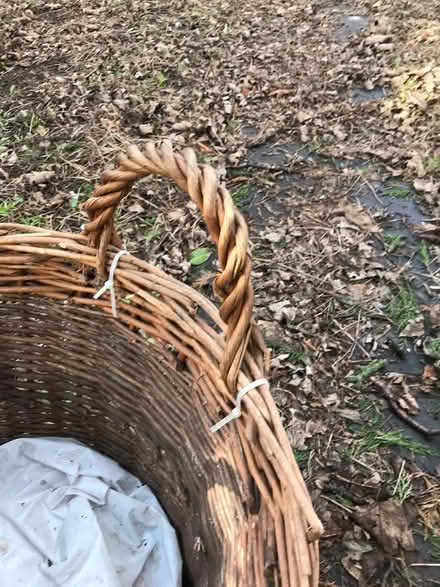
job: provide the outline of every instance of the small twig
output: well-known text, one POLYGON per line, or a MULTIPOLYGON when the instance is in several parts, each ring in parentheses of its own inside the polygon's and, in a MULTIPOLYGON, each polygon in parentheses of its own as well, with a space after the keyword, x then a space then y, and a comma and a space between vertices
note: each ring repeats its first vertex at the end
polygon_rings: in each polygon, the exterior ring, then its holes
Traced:
POLYGON ((353 343, 356 346, 363 352, 368 359, 371 359, 371 356, 361 344, 349 334, 337 320, 333 318, 334 323, 337 325, 341 332, 349 338, 353 343))
POLYGON ((364 467, 368 470, 373 473, 376 473, 376 470, 371 467, 365 463, 357 459, 353 456, 351 456, 351 460, 364 467))
MULTIPOLYGON (((347 351, 337 359, 333 365, 333 367, 335 367, 349 355, 352 349, 351 348, 347 351)), ((362 358, 362 362, 364 361, 362 358)))
MULTIPOLYGON (((377 489, 377 485, 370 485, 366 483, 360 483, 356 482, 351 479, 348 479, 336 473, 335 474, 335 478, 349 485, 360 487, 375 489, 377 489)), ((362 502, 365 503, 365 502, 366 501, 362 502)))
POLYGON ((332 430, 328 441, 327 445, 323 454, 326 458, 327 457, 328 451, 333 438, 334 432, 334 430, 332 430))
POLYGON ((394 567, 394 561, 391 559, 387 570, 383 576, 382 582, 381 583, 381 587, 388 587, 388 579, 394 567))
POLYGON ((366 178, 364 178, 364 182, 369 188, 377 202, 382 206, 384 206, 384 205, 383 201, 379 198, 375 189, 374 188, 366 178))
POLYGON ((351 509, 337 502, 337 501, 330 498, 324 495, 321 495, 322 498, 338 507, 342 509, 348 513, 351 514, 353 513, 351 509))
POLYGON ((361 179, 361 175, 358 175, 353 183, 349 188, 343 195, 346 196, 353 191, 357 184, 360 180, 361 179))
POLYGON ((437 276, 438 271, 434 272, 435 273, 429 274, 423 273, 415 270, 411 270, 411 274, 412 273, 415 275, 426 278, 430 278, 436 280, 437 282, 440 278, 438 277, 437 276))
POLYGON ((399 417, 412 427, 418 431, 428 436, 433 436, 440 435, 440 428, 434 429, 427 428, 421 424, 416 421, 410 416, 399 406, 395 400, 394 395, 392 391, 390 386, 383 382, 375 378, 373 381, 377 387, 378 387, 382 390, 383 394, 387 400, 390 407, 399 417))

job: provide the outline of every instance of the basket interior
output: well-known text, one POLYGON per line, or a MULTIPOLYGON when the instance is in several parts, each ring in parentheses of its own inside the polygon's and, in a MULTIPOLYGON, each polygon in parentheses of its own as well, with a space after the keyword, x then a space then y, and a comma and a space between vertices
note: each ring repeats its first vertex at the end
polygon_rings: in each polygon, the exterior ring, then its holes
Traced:
POLYGON ((210 487, 220 482, 239 500, 239 490, 235 473, 224 463, 213 458, 215 439, 207 437, 203 411, 198 409, 200 399, 190 378, 186 374, 177 372, 163 353, 157 351, 154 345, 143 343, 134 333, 98 311, 63 305, 35 297, 10 297, 2 299, 0 308, 0 444, 23 436, 45 436, 72 437, 109 456, 149 485, 160 501, 177 531, 184 561, 184 586, 219 584, 223 557, 221 527, 214 517, 207 498, 210 487))

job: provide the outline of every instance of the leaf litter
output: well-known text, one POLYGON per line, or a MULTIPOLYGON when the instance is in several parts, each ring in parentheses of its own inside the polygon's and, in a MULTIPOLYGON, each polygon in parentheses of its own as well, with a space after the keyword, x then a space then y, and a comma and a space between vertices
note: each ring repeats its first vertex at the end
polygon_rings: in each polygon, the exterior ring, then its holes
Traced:
MULTIPOLYGON (((80 207, 91 192, 91 184, 124 145, 169 137, 179 146, 193 146, 202 162, 213 164, 249 223, 256 295, 255 316, 272 350, 272 387, 285 426, 327 533, 322 544, 322 585, 426 585, 434 576, 412 563, 430 563, 440 532, 439 442, 425 431, 434 429, 440 413, 439 380, 440 203, 440 90, 438 2, 434 0, 392 2, 272 1, 269 11, 267 2, 123 0, 58 1, 18 0, 0 5, 3 37, 0 55, 0 218, 77 232, 85 219, 80 207), (428 215, 412 227, 390 210, 414 194, 428 215)), ((165 182, 152 177, 139 185, 118 213, 117 220, 127 247, 208 295, 219 264, 195 206, 165 182)))

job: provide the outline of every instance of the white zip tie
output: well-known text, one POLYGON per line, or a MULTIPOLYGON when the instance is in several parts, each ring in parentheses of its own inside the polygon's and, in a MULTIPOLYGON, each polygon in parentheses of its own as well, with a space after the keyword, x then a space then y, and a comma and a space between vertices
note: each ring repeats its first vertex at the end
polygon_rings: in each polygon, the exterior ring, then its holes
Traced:
POLYGON ((263 384, 268 383, 268 380, 264 378, 260 378, 250 383, 240 390, 237 395, 236 402, 236 407, 232 409, 231 413, 221 420, 218 423, 211 427, 211 432, 214 433, 234 419, 239 418, 241 414, 241 401, 245 394, 259 386, 263 384))
POLYGON ((109 276, 108 280, 104 283, 103 287, 94 295, 94 299, 98 299, 100 297, 109 289, 111 293, 111 299, 112 311, 113 317, 117 317, 116 303, 116 299, 114 285, 114 275, 118 262, 122 255, 123 255, 129 252, 126 250, 121 250, 116 254, 114 258, 110 269, 109 276))

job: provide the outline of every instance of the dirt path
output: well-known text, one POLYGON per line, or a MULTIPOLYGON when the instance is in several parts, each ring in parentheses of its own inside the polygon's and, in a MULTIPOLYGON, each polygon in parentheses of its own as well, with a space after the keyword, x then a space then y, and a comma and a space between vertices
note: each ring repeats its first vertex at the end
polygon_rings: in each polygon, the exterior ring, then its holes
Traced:
MULTIPOLYGON (((0 47, 0 219, 77 231, 84 219, 79 210, 97 176, 125 144, 171 137, 176 144, 195 147, 203 160, 216 166, 250 225, 256 294, 256 317, 273 352, 273 390, 292 444, 326 531, 322 544, 322 586, 440 585, 440 566, 440 557, 440 434, 428 434, 440 426, 439 366, 440 362, 440 26, 437 0, 405 1, 358 1, 266 2, 105 0, 13 1, 0 5, 3 43, 0 47)), ((118 215, 119 224, 128 248, 210 295, 210 282, 217 266, 213 248, 193 206, 164 182, 154 179, 142 183, 118 215)))

